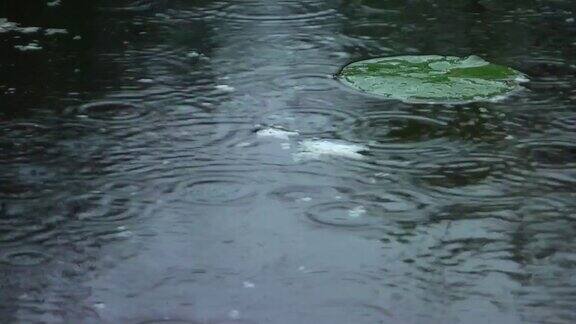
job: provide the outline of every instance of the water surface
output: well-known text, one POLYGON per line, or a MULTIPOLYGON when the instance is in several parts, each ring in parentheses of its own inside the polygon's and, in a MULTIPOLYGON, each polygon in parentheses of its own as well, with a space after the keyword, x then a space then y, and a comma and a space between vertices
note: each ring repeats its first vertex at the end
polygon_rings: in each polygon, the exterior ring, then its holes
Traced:
POLYGON ((576 26, 572 1, 423 1, 298 0, 182 1, 94 1, 81 5, 65 0, 57 6, 0 4, 0 17, 40 31, 13 29, 0 34, 0 319, 9 323, 484 323, 572 323, 576 321, 576 141, 576 26), (404 103, 364 96, 339 84, 332 76, 344 65, 354 60, 408 54, 475 55, 526 73, 531 79, 524 90, 500 102, 448 106, 404 103), (66 29, 67 34, 46 32, 46 28, 66 29), (41 49, 23 51, 30 43, 41 49))

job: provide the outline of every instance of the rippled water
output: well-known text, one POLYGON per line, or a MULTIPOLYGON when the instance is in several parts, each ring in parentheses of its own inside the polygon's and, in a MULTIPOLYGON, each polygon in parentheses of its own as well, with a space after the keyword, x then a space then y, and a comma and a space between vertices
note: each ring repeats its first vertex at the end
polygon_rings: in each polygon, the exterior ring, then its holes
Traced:
POLYGON ((0 30, 0 322, 7 323, 486 323, 572 323, 576 321, 576 27, 573 1, 425 1, 297 0, 93 1, 88 4, 64 0, 52 6, 0 4, 0 17, 21 24, 0 30), (403 54, 477 55, 526 73, 531 79, 524 90, 500 102, 448 106, 407 104, 367 97, 341 85, 332 77, 342 66, 356 59, 403 54), (47 28, 66 29, 67 33, 50 33, 47 28), (22 51, 29 43, 42 49, 22 51))

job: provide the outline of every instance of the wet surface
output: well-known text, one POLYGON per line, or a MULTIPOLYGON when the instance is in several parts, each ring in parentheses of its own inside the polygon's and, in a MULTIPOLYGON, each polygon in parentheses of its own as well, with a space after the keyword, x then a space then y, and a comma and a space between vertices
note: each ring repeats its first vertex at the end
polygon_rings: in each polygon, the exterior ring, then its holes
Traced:
POLYGON ((573 323, 576 319, 576 143, 576 26, 572 1, 453 1, 449 4, 439 1, 284 0, 202 1, 93 1, 88 5, 65 0, 47 5, 0 4, 0 60, 0 318, 6 323, 486 323, 573 323), (500 102, 449 106, 401 103, 364 96, 339 84, 332 76, 349 61, 402 54, 476 55, 527 73, 531 80, 522 91, 500 102))

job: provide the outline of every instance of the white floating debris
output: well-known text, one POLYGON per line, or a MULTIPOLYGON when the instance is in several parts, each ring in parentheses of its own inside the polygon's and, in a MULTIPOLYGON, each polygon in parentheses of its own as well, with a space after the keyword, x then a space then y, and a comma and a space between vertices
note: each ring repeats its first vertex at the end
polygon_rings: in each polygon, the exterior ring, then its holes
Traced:
POLYGON ((12 22, 9 21, 5 18, 0 18, 0 33, 15 32, 19 33, 28 34, 35 33, 41 30, 41 28, 37 27, 20 27, 19 24, 12 22))
POLYGON ((305 197, 298 199, 303 202, 308 202, 312 200, 312 198, 310 197, 305 197))
POLYGON ((244 147, 248 147, 252 145, 252 143, 248 142, 242 142, 237 144, 234 146, 242 148, 244 147))
POLYGON ((504 138, 507 140, 513 140, 515 137, 512 135, 508 135, 504 138))
POLYGON ((19 45, 13 46, 17 49, 24 52, 31 51, 37 51, 42 50, 42 47, 39 45, 35 43, 31 43, 27 45, 19 45))
POLYGON ((247 281, 243 282, 244 289, 245 288, 255 288, 255 284, 251 282, 247 281))
POLYGON ((48 36, 57 35, 63 35, 68 34, 68 31, 65 29, 51 28, 49 28, 45 30, 45 34, 48 36))
POLYGON ((156 13, 155 16, 156 17, 166 19, 170 19, 170 16, 165 14, 160 13, 156 13))
POLYGON ((37 27, 21 27, 20 29, 19 27, 19 32, 26 34, 36 33, 37 32, 41 30, 41 28, 37 27))
POLYGON ((117 238, 129 238, 133 236, 133 233, 130 231, 121 231, 123 232, 118 232, 116 235, 117 238))
POLYGON ((55 0, 53 1, 48 1, 47 4, 48 7, 56 7, 61 5, 61 0, 55 0))
POLYGON ((15 29, 16 28, 18 28, 18 24, 9 21, 5 18, 0 18, 0 33, 4 33, 9 32, 15 29))
POLYGON ((187 52, 186 57, 187 57, 191 59, 202 60, 206 61, 210 59, 205 55, 201 53, 196 51, 193 51, 188 53, 187 52))
MULTIPOLYGON (((524 76, 519 76, 515 78, 515 81, 519 83, 526 83, 530 81, 530 79, 528 77, 524 76)), ((504 97, 504 98, 507 96, 501 96, 499 97, 504 97)))
POLYGON ((329 155, 346 157, 356 159, 361 159, 365 157, 360 153, 369 150, 366 146, 330 140, 306 140, 300 143, 300 151, 296 154, 296 159, 307 158, 318 158, 324 155, 329 155))
POLYGON ((237 310, 231 310, 228 315, 231 319, 236 320, 240 319, 240 312, 237 310))
POLYGON ((261 137, 272 137, 280 139, 286 140, 290 138, 290 136, 293 136, 300 135, 296 132, 288 131, 280 129, 272 128, 265 128, 267 129, 262 129, 256 132, 257 135, 261 137))
POLYGON ((154 80, 153 79, 149 79, 143 78, 144 79, 139 79, 138 82, 140 83, 144 83, 149 84, 154 82, 154 80))
POLYGON ((185 55, 189 58, 199 58, 202 54, 199 53, 195 51, 193 51, 188 53, 185 55))
POLYGON ((229 92, 231 92, 235 91, 235 88, 228 85, 217 85, 215 88, 218 90, 229 92))
POLYGON ((73 40, 81 40, 82 38, 82 36, 78 35, 74 37, 73 36, 73 40))
POLYGON ((100 302, 101 303, 95 303, 94 306, 96 309, 102 309, 106 308, 106 305, 105 304, 100 302))
POLYGON ((348 214, 350 218, 356 218, 360 217, 366 213, 366 209, 362 206, 359 206, 349 210, 348 214))
POLYGON ((281 149, 285 150, 289 150, 291 148, 291 144, 289 142, 285 142, 280 144, 281 148, 281 149))

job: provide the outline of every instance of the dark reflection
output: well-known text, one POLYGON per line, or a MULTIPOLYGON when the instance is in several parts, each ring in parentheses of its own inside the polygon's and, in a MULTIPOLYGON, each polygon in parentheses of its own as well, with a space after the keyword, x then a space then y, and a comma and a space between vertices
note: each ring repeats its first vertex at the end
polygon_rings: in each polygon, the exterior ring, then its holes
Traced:
MULTIPOLYGON (((85 282, 104 269, 133 253, 134 247, 131 240, 135 218, 145 218, 154 201, 153 188, 146 188, 130 175, 112 176, 117 163, 130 161, 130 155, 119 156, 118 152, 132 154, 130 140, 140 132, 130 128, 129 123, 151 120, 152 106, 130 94, 146 83, 137 80, 151 77, 145 71, 137 70, 122 57, 140 42, 148 27, 134 22, 139 11, 107 11, 108 4, 103 1, 84 3, 63 1, 51 7, 42 2, 1 3, 0 16, 20 25, 16 28, 0 35, 0 98, 2 105, 0 112, 0 165, 0 286, 0 316, 3 322, 100 322, 99 303, 87 303, 91 289, 85 282), (39 44, 41 51, 23 51, 16 47, 32 42, 39 44), (111 256, 104 251, 105 247, 122 242, 111 256), (38 27, 32 34, 19 28, 38 27)), ((146 58, 135 56, 141 68, 146 58)), ((133 2, 124 2, 124 10, 133 6, 133 2)), ((209 49, 205 41, 202 50, 209 49)))
POLYGON ((87 3, 63 0, 48 7, 45 1, 5 1, 0 4, 0 17, 21 24, 0 35, 0 322, 93 323, 458 323, 571 323, 575 321, 574 190, 576 184, 574 128, 574 4, 570 1, 363 1, 359 0, 133 1, 94 1, 87 3), (478 55, 525 72, 531 79, 526 88, 500 101, 459 105, 417 105, 366 97, 343 87, 332 77, 342 66, 356 59, 401 54, 478 55))

